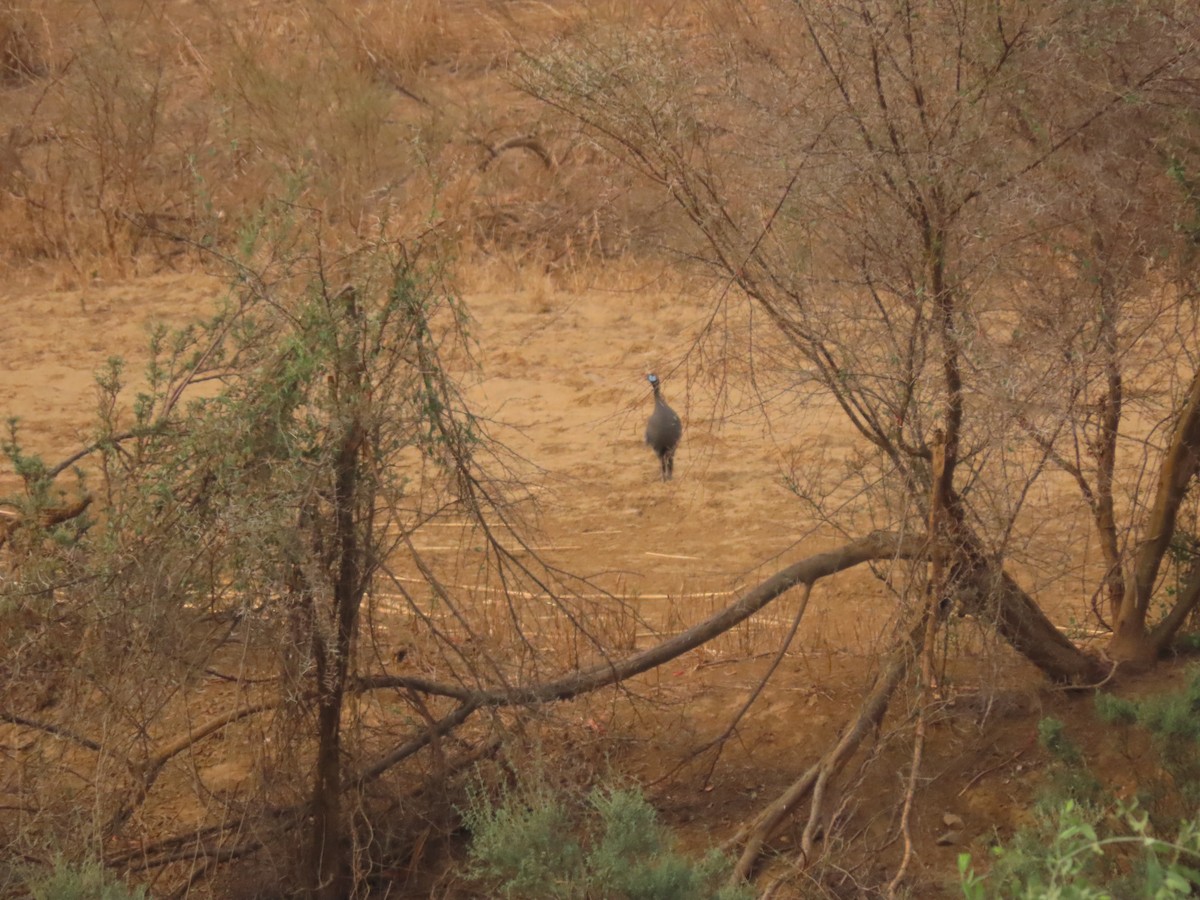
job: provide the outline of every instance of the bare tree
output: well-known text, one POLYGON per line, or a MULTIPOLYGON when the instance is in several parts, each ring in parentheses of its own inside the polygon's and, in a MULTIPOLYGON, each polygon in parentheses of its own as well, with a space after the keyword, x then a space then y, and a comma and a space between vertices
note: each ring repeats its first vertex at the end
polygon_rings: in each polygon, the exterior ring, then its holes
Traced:
MULTIPOLYGON (((671 195, 701 241, 692 251, 742 291, 790 353, 793 392, 818 387, 834 398, 872 455, 875 483, 908 497, 907 517, 923 518, 930 487, 931 430, 945 434, 947 517, 956 548, 948 560, 950 593, 1055 680, 1088 680, 1103 668, 1064 637, 1009 571, 1030 485, 1061 459, 1060 444, 1081 429, 1099 430, 1090 503, 1103 530, 1109 591, 1115 591, 1123 544, 1110 525, 1121 399, 1120 370, 1144 329, 1125 328, 1112 313, 1131 307, 1155 281, 1140 260, 1172 254, 1173 205, 1162 143, 1181 120, 1197 74, 1197 22, 1174 5, 1141 5, 1109 18, 1073 2, 1049 5, 861 2, 724 7, 722 29, 685 37, 678 31, 599 35, 528 63, 526 89, 591 127, 593 134, 671 195), (1063 376, 1087 319, 1092 335, 1085 357, 1111 397, 1102 416, 1086 421, 1081 389, 1064 398, 1063 376), (1022 298, 1050 270, 1066 265, 1073 273, 1075 296, 1058 295, 1059 307, 1031 321, 1022 298), (1096 178, 1090 168, 1118 174, 1123 199, 1139 213, 1131 222, 1108 194, 1118 177, 1096 178), (1097 295, 1077 293, 1081 282, 1101 272, 1097 295), (1072 351, 1053 338, 1071 333, 1072 351)), ((1178 447, 1161 458, 1168 488, 1148 527, 1156 540, 1140 545, 1132 604, 1123 604, 1112 653, 1127 656, 1124 629, 1140 630, 1135 610, 1144 608, 1186 484, 1192 441, 1186 392, 1172 400, 1178 447)), ((1187 309, 1181 301, 1163 310, 1168 320, 1187 309)))
MULTIPOLYGON (((1022 298, 1015 303, 1025 323, 1022 334, 1034 356, 1047 352, 1045 371, 1056 373, 1040 396, 1040 410, 1020 421, 1053 463, 1075 483, 1092 518, 1102 555, 1093 606, 1101 622, 1113 629, 1108 655, 1132 663, 1148 663, 1161 656, 1197 602, 1191 590, 1177 591, 1157 624, 1147 621, 1153 597, 1163 597, 1161 571, 1168 549, 1193 526, 1177 519, 1195 471, 1190 460, 1195 444, 1195 290, 1191 249, 1195 201, 1186 173, 1196 165, 1196 73, 1191 60, 1198 34, 1195 17, 1146 18, 1149 9, 1128 10, 1102 19, 1083 7, 1069 9, 1071 30, 1059 30, 1059 42, 1072 64, 1063 77, 1031 86, 1041 108, 1080 112, 1096 105, 1097 92, 1122 100, 1045 164, 1026 174, 1024 209, 1033 204, 1044 237, 1027 245, 1017 271, 1022 298), (1148 83, 1130 84, 1130 66, 1160 67, 1148 83)), ((1018 140, 1036 147, 1035 119, 1027 103, 1018 140)))
MULTIPOLYGON (((351 821, 367 790, 427 750, 431 771, 453 772, 495 745, 478 712, 538 705, 618 683, 710 640, 792 589, 862 563, 931 559, 933 573, 911 566, 901 635, 840 741, 738 835, 745 875, 780 822, 807 799, 806 853, 813 848, 839 774, 884 718, 894 692, 913 671, 952 604, 986 623, 1053 679, 1086 684, 1108 670, 1059 632, 1019 575, 1035 564, 1033 486, 1066 473, 1101 535, 1103 563, 1092 571, 1118 632, 1113 654, 1140 659, 1171 636, 1200 594, 1199 574, 1160 627, 1145 616, 1197 467, 1200 415, 1195 359, 1163 341, 1196 332, 1184 291, 1166 280, 1167 262, 1186 259, 1175 223, 1190 167, 1185 133, 1196 72, 1195 15, 1177 4, 1133 4, 1101 16, 1080 3, 802 2, 714 5, 721 28, 602 32, 528 64, 526 87, 580 121, 674 199, 696 240, 685 249, 748 299, 762 328, 755 376, 802 399, 816 390, 834 399, 861 442, 862 503, 829 512, 820 489, 804 496, 849 535, 881 529, 781 571, 707 620, 656 646, 620 659, 570 577, 519 551, 504 459, 459 398, 445 360, 460 357, 463 310, 404 246, 382 242, 347 250, 326 244, 313 211, 295 210, 265 225, 261 254, 235 271, 229 306, 203 327, 156 336, 148 387, 122 419, 120 366, 104 374, 98 439, 52 467, 24 454, 14 431, 5 451, 27 487, 3 522, 5 622, 5 670, 10 687, 0 716, 83 758, 102 823, 87 835, 111 864, 148 869, 189 861, 182 883, 303 828, 313 895, 345 897, 356 876, 357 835, 351 821), (171 761, 238 722, 261 718, 289 734, 285 787, 267 781, 226 820, 184 835, 138 835, 136 851, 115 850, 171 761), (236 708, 164 736, 164 711, 184 699, 235 633, 278 648, 281 675, 241 681, 236 708), (428 521, 453 514, 481 534, 500 603, 486 617, 424 559, 411 538, 428 521), (418 676, 369 653, 364 621, 385 589, 393 591, 435 664, 418 676), (368 735, 356 714, 357 698, 384 693, 405 709, 368 735), (556 628, 578 650, 571 666, 538 652, 538 628, 556 628), (51 671, 60 673, 50 691, 19 691, 51 671), (530 616, 525 594, 553 612, 530 616), (255 813, 252 833, 237 832, 248 809, 255 813), (77 464, 80 481, 60 489, 77 464)), ((38 826, 54 832, 68 804, 43 766, 22 795, 38 826)))
MULTIPOLYGON (((490 529, 508 521, 512 491, 483 468, 498 449, 463 404, 444 357, 465 358, 464 312, 432 266, 415 262, 418 247, 380 241, 347 250, 326 242, 317 213, 284 205, 264 226, 252 257, 224 262, 234 275, 230 298, 211 320, 175 333, 155 332, 147 381, 128 422, 120 413, 125 387, 119 360, 100 377, 99 439, 53 467, 23 452, 15 424, 3 449, 27 486, 3 522, 12 565, 2 582, 9 621, 37 623, 27 634, 7 630, 10 701, 3 718, 61 738, 97 757, 92 784, 104 821, 95 837, 100 847, 123 832, 146 801, 168 762, 249 716, 312 722, 311 737, 294 742, 299 769, 312 753, 309 798, 281 820, 289 830, 307 823, 308 885, 313 896, 346 897, 353 891, 355 844, 346 805, 369 778, 346 768, 368 750, 346 746, 347 697, 385 687, 355 680, 363 660, 361 612, 388 572, 404 561, 411 535, 433 518, 453 515, 484 528, 484 539, 513 585, 541 570, 516 559, 490 529), (237 708, 175 736, 160 738, 164 724, 233 636, 275 648, 283 673, 256 690, 251 679, 237 708), (60 706, 61 693, 97 692, 106 702, 66 706, 43 718, 19 699, 29 682, 52 682, 44 707, 60 706), (82 465, 72 501, 58 477, 82 465), (72 671, 52 664, 64 653, 77 659, 72 671), (124 777, 113 779, 107 759, 123 761, 124 777), (79 518, 99 495, 96 520, 79 518)), ((484 650, 458 656, 460 680, 504 678, 505 669, 484 650)), ((387 759, 374 778, 428 744, 432 733, 417 716, 417 734, 402 728, 401 751, 372 749, 387 759)), ((34 809, 52 807, 50 795, 34 790, 34 809)), ((178 841, 163 848, 162 863, 175 861, 178 841)), ((405 689, 415 712, 432 708, 405 689)), ((533 626, 514 614, 513 626, 530 634, 533 626)), ((410 595, 414 615, 428 615, 410 595)), ((230 858, 225 846, 213 858, 230 858)))
MULTIPOLYGON (((1114 661, 1147 661, 1160 653, 1198 601, 1194 568, 1165 618, 1148 628, 1146 615, 1200 458, 1200 384, 1194 358, 1195 306, 1177 265, 1188 265, 1194 204, 1177 173, 1195 168, 1196 88, 1200 81, 1200 17, 1175 3, 1136 4, 1104 11, 1070 0, 1048 4, 881 0, 798 3, 710 4, 708 27, 596 31, 526 61, 524 88, 571 118, 675 202, 694 241, 679 248, 727 286, 719 303, 744 296, 758 324, 752 376, 778 397, 832 397, 859 439, 857 506, 846 504, 833 470, 814 470, 801 497, 843 533, 852 535, 866 521, 898 531, 921 532, 939 497, 936 596, 985 623, 1053 680, 1086 685, 1110 676, 1112 663, 1077 647, 1048 617, 1041 597, 1014 573, 1045 571, 1046 519, 1062 512, 1036 501, 1035 485, 1071 480, 1100 538, 1101 560, 1095 565, 1079 543, 1054 544, 1055 557, 1093 580, 1115 630, 1107 652, 1114 661)), ((926 630, 912 622, 840 743, 738 835, 744 876, 781 820, 807 798, 806 857, 826 801, 823 791, 872 725, 881 721, 894 688, 911 670, 926 630)), ((1043 580, 1058 594, 1067 583, 1048 572, 1043 580)), ((917 735, 910 784, 921 761, 917 735)))

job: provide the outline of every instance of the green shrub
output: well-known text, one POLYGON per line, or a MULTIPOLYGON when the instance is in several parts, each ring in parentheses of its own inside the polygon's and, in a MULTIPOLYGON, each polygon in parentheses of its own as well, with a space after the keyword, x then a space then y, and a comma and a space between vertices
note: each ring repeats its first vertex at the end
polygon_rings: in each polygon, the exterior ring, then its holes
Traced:
POLYGON ((753 895, 746 890, 726 887, 732 864, 715 850, 698 862, 676 851, 672 837, 639 789, 597 788, 581 803, 541 785, 503 793, 494 803, 481 788, 473 790, 463 816, 472 837, 470 852, 474 877, 495 887, 502 896, 521 899, 603 897, 617 900, 743 900, 753 895))
POLYGON ((1107 724, 1126 725, 1137 724, 1137 704, 1132 701, 1109 694, 1097 694, 1095 701, 1095 708, 1100 719, 1107 724))
POLYGON ((27 885, 32 900, 143 900, 147 895, 144 887, 132 888, 110 877, 101 864, 93 861, 80 864, 71 864, 60 857, 56 860, 52 871, 28 878, 27 885))
POLYGON ((1193 896, 1200 888, 1200 818, 1182 824, 1174 838, 1167 840, 1152 836, 1147 815, 1134 807, 1119 807, 1104 814, 1086 811, 1067 800, 1053 815, 1040 820, 1037 826, 1017 834, 1008 846, 993 847, 994 862, 988 875, 975 874, 970 853, 959 854, 958 863, 964 897, 968 900, 984 900, 991 897, 1030 900, 1163 900, 1167 898, 1193 896))
MULTIPOLYGON (((1163 769, 1169 777, 1170 784, 1161 787, 1157 793, 1174 795, 1176 803, 1156 803, 1151 811, 1153 819, 1163 812, 1156 807, 1165 806, 1165 811, 1176 817, 1181 800, 1183 809, 1190 812, 1200 801, 1200 670, 1196 670, 1183 691, 1136 701, 1125 700, 1107 695, 1098 695, 1095 706, 1101 719, 1110 724, 1141 727, 1149 734, 1163 769)), ((1143 802, 1150 802, 1154 778, 1139 778, 1143 802)))
POLYGON ((572 896, 568 891, 559 889, 577 878, 582 866, 582 850, 571 836, 573 826, 568 810, 548 789, 537 787, 518 795, 505 793, 498 804, 491 804, 482 789, 472 790, 468 807, 463 812, 464 821, 472 836, 470 851, 476 878, 502 884, 501 889, 505 897, 554 898, 572 896))
POLYGON ((1147 761, 1138 783, 1139 801, 1119 803, 1085 764, 1082 752, 1068 737, 1063 723, 1050 717, 1039 722, 1039 743, 1053 758, 1041 798, 1034 808, 1035 824, 1018 832, 1005 845, 992 848, 993 863, 986 876, 975 873, 971 854, 961 854, 958 861, 963 895, 970 900, 982 900, 989 897, 1067 900, 1088 900, 1106 898, 1161 900, 1200 894, 1200 816, 1195 813, 1200 791, 1200 760, 1196 751, 1200 737, 1200 671, 1183 692, 1135 701, 1100 694, 1095 701, 1098 717, 1112 727, 1140 727, 1148 733, 1168 779, 1159 779, 1157 763, 1147 761), (1177 811, 1187 811, 1181 822, 1177 811))

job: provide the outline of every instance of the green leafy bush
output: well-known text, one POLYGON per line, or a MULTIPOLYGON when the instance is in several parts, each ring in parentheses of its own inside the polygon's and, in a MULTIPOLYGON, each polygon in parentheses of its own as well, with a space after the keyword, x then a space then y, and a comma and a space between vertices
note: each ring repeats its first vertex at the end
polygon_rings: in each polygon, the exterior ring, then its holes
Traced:
POLYGON ((143 900, 147 895, 144 887, 132 888, 112 878, 99 862, 88 862, 80 864, 71 864, 60 857, 56 860, 52 871, 27 879, 28 895, 35 900, 143 900))
POLYGON ((1097 712, 1103 720, 1111 724, 1137 725, 1148 732, 1163 768, 1171 780, 1170 788, 1189 809, 1193 809, 1200 800, 1200 696, 1200 671, 1196 671, 1183 691, 1136 701, 1131 701, 1104 695, 1097 696, 1097 712))
POLYGON ((1172 840, 1153 837, 1147 814, 1134 807, 1118 807, 1103 814, 1088 812, 1068 799, 1053 815, 1040 819, 1036 827, 1018 833, 1009 845, 993 848, 994 862, 988 875, 975 874, 970 853, 960 854, 958 863, 964 897, 968 900, 984 900, 991 897, 1027 900, 1156 900, 1192 896, 1200 889, 1200 819, 1182 823, 1172 840))
POLYGON ((1043 796, 1034 809, 1035 824, 1018 832, 1004 845, 992 848, 993 861, 988 874, 976 874, 970 853, 961 854, 958 861, 962 890, 967 900, 984 900, 989 897, 1066 900, 1151 900, 1200 895, 1200 817, 1195 811, 1200 792, 1200 715, 1200 671, 1183 692, 1135 701, 1100 694, 1096 700, 1097 715, 1110 726, 1144 729, 1155 749, 1166 781, 1159 777, 1159 765, 1148 761, 1138 782, 1138 800, 1120 803, 1086 765, 1082 752, 1068 737, 1063 723, 1050 717, 1039 722, 1039 744, 1053 757, 1043 796))
POLYGON ((481 788, 473 791, 463 817, 472 837, 470 849, 473 875, 509 898, 569 898, 600 897, 630 900, 743 900, 752 896, 748 891, 726 886, 732 864, 715 850, 698 862, 676 850, 671 836, 641 792, 635 789, 597 788, 582 802, 574 801, 566 794, 541 785, 504 793, 494 802, 481 788))

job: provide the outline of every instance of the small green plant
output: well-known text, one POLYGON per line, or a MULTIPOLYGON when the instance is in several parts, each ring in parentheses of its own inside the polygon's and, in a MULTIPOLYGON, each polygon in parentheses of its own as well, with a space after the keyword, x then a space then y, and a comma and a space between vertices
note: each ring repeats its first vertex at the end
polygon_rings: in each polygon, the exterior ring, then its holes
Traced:
POLYGON ((1103 803, 1103 786, 1085 765, 1081 751, 1066 735, 1064 722, 1047 716, 1038 723, 1038 744, 1053 757, 1048 780, 1043 790, 1044 795, 1038 805, 1044 813, 1054 809, 1069 801, 1088 808, 1103 803))
POLYGON ((1082 755, 1078 747, 1066 736, 1064 723, 1052 717, 1047 717, 1038 722, 1038 742, 1043 749, 1052 754, 1058 762, 1070 766, 1076 766, 1082 764, 1082 755))
POLYGON ((1163 768, 1171 782, 1163 790, 1183 801, 1185 812, 1194 809, 1200 800, 1200 724, 1200 671, 1196 671, 1183 691, 1132 702, 1104 694, 1097 696, 1096 706, 1099 717, 1107 723, 1139 726, 1148 732, 1163 768))
POLYGON ((30 897, 34 900, 143 900, 147 895, 144 887, 132 888, 111 877, 99 862, 91 861, 75 865, 58 856, 51 871, 29 878, 27 882, 30 897))
POLYGON ((967 900, 984 900, 991 897, 1069 900, 1184 897, 1200 893, 1200 815, 1196 815, 1196 798, 1200 796, 1200 765, 1196 761, 1196 746, 1200 739, 1200 671, 1180 693, 1134 701, 1103 694, 1096 697, 1097 716, 1109 725, 1143 728, 1150 736, 1168 783, 1155 785, 1156 765, 1146 765, 1146 775, 1138 780, 1140 801, 1118 802, 1086 765, 1082 752, 1070 739, 1062 722, 1048 717, 1038 724, 1039 743, 1053 758, 1047 783, 1034 811, 1036 824, 1017 833, 1004 845, 992 848, 993 863, 988 874, 976 873, 971 855, 964 852, 958 860, 961 887, 967 900))
POLYGON ((746 900, 753 894, 726 884, 731 868, 729 860, 714 850, 698 862, 676 850, 672 837, 639 789, 596 788, 582 802, 542 785, 504 792, 495 802, 481 787, 472 791, 463 817, 472 835, 470 850, 474 877, 495 887, 501 896, 513 898, 564 898, 603 897, 633 900, 746 900))
POLYGON ((1133 806, 1118 806, 1104 815, 1086 811, 1068 799, 1053 815, 1039 822, 1039 827, 1019 833, 1009 845, 993 848, 995 860, 988 875, 976 874, 970 853, 961 853, 957 861, 965 900, 985 900, 990 897, 1019 898, 1026 900, 1111 900, 1117 898, 1156 900, 1194 895, 1200 885, 1200 818, 1182 824, 1173 840, 1153 837, 1147 814, 1133 806))
POLYGON ((555 890, 558 880, 575 876, 581 867, 582 850, 571 836, 573 826, 567 808, 546 787, 534 787, 520 796, 505 793, 498 804, 492 805, 482 789, 472 790, 468 807, 463 813, 465 822, 473 837, 470 851, 476 875, 483 879, 502 882, 504 896, 554 897, 567 896, 555 890))

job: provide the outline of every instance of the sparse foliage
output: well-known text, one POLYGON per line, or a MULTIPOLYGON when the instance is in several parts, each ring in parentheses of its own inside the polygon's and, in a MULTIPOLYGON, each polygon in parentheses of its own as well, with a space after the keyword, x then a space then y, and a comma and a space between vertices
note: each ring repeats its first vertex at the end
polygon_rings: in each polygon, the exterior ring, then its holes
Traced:
POLYGON ((26 886, 31 900, 143 900, 147 895, 144 888, 130 888, 112 878, 102 865, 95 861, 89 861, 77 866, 68 865, 61 857, 55 860, 52 872, 35 876, 26 886))
MULTIPOLYGON (((176 332, 154 331, 145 388, 134 401, 129 422, 118 412, 125 385, 118 360, 99 373, 100 415, 96 441, 76 458, 96 461, 93 490, 105 499, 97 521, 48 522, 56 470, 22 452, 15 424, 4 450, 26 485, 8 541, 40 551, 3 585, 9 645, 5 660, 9 702, 17 705, 23 684, 75 709, 71 694, 97 695, 74 715, 70 731, 47 725, 85 751, 100 751, 90 784, 98 822, 89 840, 104 841, 122 833, 172 758, 237 719, 290 707, 298 725, 309 719, 312 738, 279 750, 314 773, 306 805, 313 825, 305 858, 319 862, 309 881, 331 897, 348 895, 353 845, 344 799, 352 780, 343 732, 344 706, 358 668, 362 609, 382 570, 415 528, 451 508, 471 517, 501 497, 476 466, 486 438, 464 407, 442 361, 446 353, 462 353, 463 314, 430 267, 418 265, 403 246, 381 242, 343 253, 323 244, 311 211, 285 205, 266 225, 255 257, 240 266, 229 300, 211 320, 176 332), (236 632, 245 641, 276 646, 282 674, 273 692, 241 691, 234 709, 181 738, 156 734, 161 714, 185 696, 236 632), (75 659, 69 671, 54 664, 66 656, 75 659)), ((53 810, 52 772, 39 770, 29 784, 36 809, 53 810)), ((52 821, 35 816, 19 830, 23 840, 54 836, 52 821)), ((8 720, 34 724, 37 706, 19 715, 10 709, 8 720)), ((288 803, 287 789, 273 801, 288 803)))
MULTIPOLYGON (((1093 600, 1113 629, 1107 653, 1123 663, 1146 664, 1159 656, 1200 599, 1200 579, 1181 589, 1156 622, 1149 617, 1167 552, 1200 460, 1200 369, 1190 348, 1199 330, 1187 227, 1195 201, 1178 174, 1194 167, 1198 120, 1194 100, 1200 80, 1200 16, 1172 1, 1099 9, 1079 3, 856 2, 716 4, 702 27, 645 29, 635 35, 603 28, 526 61, 524 88, 580 124, 674 204, 691 229, 683 249, 719 279, 721 305, 744 300, 758 326, 743 344, 714 321, 712 351, 723 371, 745 373, 783 414, 801 414, 809 400, 835 404, 860 439, 853 464, 839 467, 816 455, 798 461, 788 481, 806 507, 843 534, 867 524, 912 533, 924 532, 933 498, 945 498, 943 530, 930 536, 932 555, 944 554, 943 600, 984 623, 1055 681, 1083 683, 1102 681, 1112 666, 1073 643, 1050 617, 1093 600), (1061 538, 1046 498, 1054 485, 1071 485, 1099 538, 1099 560, 1073 535, 1061 538), (1060 598, 1072 582, 1055 572, 1081 573, 1088 590, 1072 604, 1060 598)), ((795 786, 774 804, 795 802, 795 786)))
POLYGON ((553 790, 540 781, 505 793, 497 801, 477 787, 463 816, 472 835, 471 852, 477 877, 485 884, 497 885, 504 896, 518 898, 603 896, 631 900, 687 900, 691 898, 738 900, 752 896, 748 889, 725 886, 731 863, 714 850, 698 862, 675 850, 671 836, 641 792, 626 788, 594 788, 582 806, 571 796, 553 790))
POLYGON ((958 857, 963 893, 970 900, 989 897, 1134 898, 1163 898, 1192 895, 1200 886, 1200 823, 1195 816, 1195 801, 1200 781, 1193 761, 1197 731, 1193 709, 1200 677, 1195 675, 1184 691, 1136 701, 1101 693, 1095 700, 1099 719, 1124 727, 1137 727, 1149 732, 1159 760, 1170 775, 1167 784, 1156 784, 1158 778, 1141 776, 1134 799, 1122 801, 1093 773, 1079 747, 1074 744, 1061 721, 1046 718, 1039 724, 1039 741, 1053 759, 1042 796, 1034 810, 1036 823, 992 849, 992 860, 986 876, 975 872, 970 853, 958 857))
MULTIPOLYGON (((834 743, 735 836, 738 862, 685 860, 636 791, 598 791, 585 804, 529 790, 467 808, 479 870, 511 896, 735 897, 784 821, 809 804, 797 845, 805 866, 827 849, 849 761, 890 725, 889 704, 911 680, 913 749, 899 821, 905 856, 887 891, 904 889, 929 715, 941 702, 935 639, 949 614, 970 615, 1056 682, 1091 686, 1160 657, 1200 609, 1196 476, 1200 473, 1200 309, 1194 276, 1200 203, 1200 11, 1178 2, 715 1, 640 14, 557 7, 534 30, 526 7, 491 7, 470 30, 446 25, 463 11, 444 4, 295 4, 224 18, 212 5, 83 10, 78 45, 15 5, 0 8, 0 82, 29 102, 0 145, 1 212, 16 256, 66 259, 81 282, 109 264, 125 275, 144 258, 216 260, 231 286, 216 313, 181 330, 155 329, 141 377, 114 358, 97 374, 98 415, 81 448, 56 462, 28 452, 21 423, 9 422, 0 449, 21 488, 0 507, 1 718, 28 741, 17 756, 13 823, 0 832, 4 845, 35 860, 71 846, 55 873, 82 882, 96 860, 129 875, 172 868, 182 892, 224 862, 271 848, 304 846, 303 888, 315 896, 350 897, 385 852, 417 860, 438 823, 416 838, 388 818, 492 751, 525 711, 621 682, 707 643, 799 585, 805 593, 771 671, 789 649, 816 581, 866 562, 897 598, 875 679, 834 743), (543 563, 521 534, 522 463, 501 450, 466 406, 458 379, 471 369, 470 316, 444 280, 435 240, 548 269, 640 250, 650 237, 670 242, 721 286, 699 354, 714 380, 743 377, 771 415, 805 415, 823 402, 843 414, 859 444, 836 458, 802 447, 783 477, 798 505, 846 541, 786 567, 709 617, 639 650, 638 610, 543 563), (139 816, 169 770, 187 767, 204 812, 174 835, 150 834, 139 816), (429 72, 488 74, 528 38, 516 98, 453 96, 429 72), (453 584, 413 538, 431 525, 458 528, 477 584, 453 584), (255 747, 250 772, 213 772, 201 748, 218 737, 255 747), (1111 630, 1106 658, 1078 644, 1058 624, 1063 613, 1111 630), (724 330, 730 305, 743 303, 747 331, 724 330), (1089 533, 1061 527, 1064 494, 1089 533), (200 702, 212 678, 227 686, 216 709, 200 702)), ((1111 835, 1092 814, 1104 801, 1061 725, 1047 719, 1039 733, 1070 798, 1040 832, 1053 851, 1013 850, 991 883, 1089 896, 1111 849, 1142 851, 1137 866, 1156 896, 1192 889, 1193 825, 1160 842, 1141 807, 1114 807, 1111 835)), ((1174 786, 1187 790, 1195 697, 1154 706, 1105 701, 1111 728, 1150 727, 1174 786)), ((770 672, 717 745, 732 736, 770 672)))

